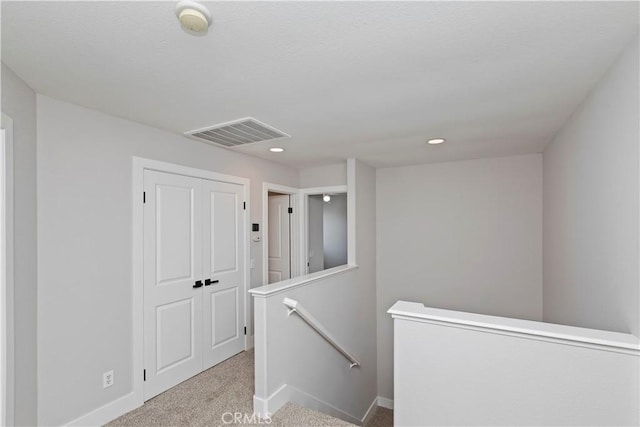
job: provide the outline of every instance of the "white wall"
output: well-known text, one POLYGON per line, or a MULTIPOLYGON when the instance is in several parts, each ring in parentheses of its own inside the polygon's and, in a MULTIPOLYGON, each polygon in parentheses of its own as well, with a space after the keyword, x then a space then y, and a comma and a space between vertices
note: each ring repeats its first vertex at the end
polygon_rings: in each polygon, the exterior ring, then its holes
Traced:
POLYGON ((346 185, 347 181, 347 167, 346 162, 343 163, 300 169, 300 188, 307 188, 331 186, 346 185))
POLYGON ((639 142, 639 47, 637 38, 628 47, 544 152, 544 321, 608 330, 640 334, 639 315, 639 142))
POLYGON ((14 152, 14 283, 15 372, 15 404, 14 421, 16 425, 37 425, 37 377, 36 373, 37 343, 36 320, 37 298, 37 273, 35 267, 37 262, 36 203, 36 93, 11 70, 2 63, 2 111, 13 120, 14 132, 13 136, 14 152))
MULTIPOLYGON (((328 405, 340 411, 340 416, 348 415, 351 420, 362 418, 376 396, 376 353, 375 236, 375 169, 356 161, 355 181, 357 260, 358 268, 264 297, 255 296, 256 321, 256 398, 267 401, 285 385, 293 387, 327 404, 319 409, 326 409, 328 405), (314 331, 295 316, 287 317, 287 308, 282 304, 285 297, 296 299, 331 332, 338 341, 361 362, 361 367, 350 369, 347 360, 314 331)), ((281 282, 276 286, 286 286, 286 282, 281 282)))
POLYGON ((324 259, 324 268, 331 268, 342 265, 347 264, 347 195, 343 194, 332 195, 329 203, 323 202, 323 223, 324 259))
MULTIPOLYGON (((251 178, 251 222, 261 222, 262 181, 297 187, 299 178, 298 170, 203 144, 173 134, 38 95, 37 100, 38 128, 38 272, 38 423, 44 425, 63 424, 124 395, 132 390, 132 375, 143 375, 132 371, 132 337, 131 226, 132 156, 139 156, 244 177, 251 178), (102 388, 102 373, 113 368, 115 384, 106 390, 102 388)), ((251 243, 251 256, 257 263, 251 274, 251 285, 262 284, 261 244, 251 243)))
POLYGON ((308 272, 310 273, 325 270, 324 253, 324 235, 323 231, 324 227, 323 212, 324 212, 322 195, 310 195, 308 198, 307 212, 308 218, 308 247, 309 261, 308 272))
POLYGON ((542 174, 541 155, 533 155, 382 169, 377 169, 377 285, 378 307, 378 392, 382 397, 393 398, 393 358, 392 323, 385 311, 399 299, 421 302, 433 307, 537 320, 542 318, 542 174))
MULTIPOLYGON (((521 322, 490 316, 471 316, 467 314, 438 310, 436 323, 410 316, 411 311, 404 309, 401 318, 395 319, 396 382, 394 408, 394 425, 405 426, 608 426, 638 425, 640 421, 639 367, 638 340, 633 336, 581 329, 535 322, 521 322), (597 337, 602 346, 580 340, 591 336, 597 337), (463 322, 471 318, 475 327, 455 322, 458 318, 463 322), (510 325, 527 333, 509 332, 510 325), (550 339, 549 336, 566 337, 571 339, 550 339), (625 345, 617 348, 613 344, 625 345)), ((431 310, 414 310, 419 315, 431 310)))

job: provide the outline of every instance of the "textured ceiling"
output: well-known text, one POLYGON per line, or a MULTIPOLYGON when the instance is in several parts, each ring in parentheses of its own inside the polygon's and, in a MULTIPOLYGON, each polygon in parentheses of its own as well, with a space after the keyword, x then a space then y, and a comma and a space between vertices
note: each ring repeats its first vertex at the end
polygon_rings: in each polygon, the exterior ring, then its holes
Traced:
POLYGON ((39 93, 178 133, 240 118, 252 116, 294 136, 276 144, 287 148, 281 155, 268 152, 269 142, 233 149, 300 167, 336 162, 347 157, 356 157, 377 167, 540 152, 638 31, 638 2, 204 2, 212 12, 214 23, 206 37, 192 37, 181 30, 174 14, 174 2, 2 2, 2 60, 39 93), (440 136, 449 140, 441 146, 427 146, 425 139, 440 136))

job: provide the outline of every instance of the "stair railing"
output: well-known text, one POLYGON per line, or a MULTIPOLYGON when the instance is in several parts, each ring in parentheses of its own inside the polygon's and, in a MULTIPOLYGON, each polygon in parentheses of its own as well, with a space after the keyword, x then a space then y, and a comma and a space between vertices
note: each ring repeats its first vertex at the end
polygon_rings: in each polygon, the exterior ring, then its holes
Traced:
POLYGON ((286 297, 282 303, 289 308, 288 312, 288 316, 295 313, 328 342, 350 362, 350 368, 361 366, 356 358, 344 349, 316 319, 297 301, 286 297))

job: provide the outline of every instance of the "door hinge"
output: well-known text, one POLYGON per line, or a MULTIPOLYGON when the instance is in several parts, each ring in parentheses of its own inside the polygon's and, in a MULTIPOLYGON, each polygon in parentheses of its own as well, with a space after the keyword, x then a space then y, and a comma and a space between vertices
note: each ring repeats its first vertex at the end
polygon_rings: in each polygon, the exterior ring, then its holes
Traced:
POLYGON ((246 202, 243 202, 243 209, 246 210, 246 202))
POLYGON ((293 208, 291 207, 288 208, 288 213, 291 214, 293 213, 293 208))
POLYGON ((146 369, 144 369, 143 372, 143 381, 146 381, 146 369))
POLYGON ((146 203, 146 192, 143 192, 143 204, 146 203))
POLYGON ((247 333, 247 329, 245 325, 244 330, 244 335, 248 334, 247 333))

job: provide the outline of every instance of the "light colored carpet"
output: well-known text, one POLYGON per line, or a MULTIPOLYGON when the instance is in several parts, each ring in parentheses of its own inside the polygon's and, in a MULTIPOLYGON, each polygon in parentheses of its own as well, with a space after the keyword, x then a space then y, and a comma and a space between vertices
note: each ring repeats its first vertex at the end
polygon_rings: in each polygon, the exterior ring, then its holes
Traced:
MULTIPOLYGON (((111 422, 108 426, 148 427, 153 426, 204 426, 265 425, 281 427, 314 426, 347 426, 351 424, 327 415, 289 402, 274 414, 270 425, 251 418, 253 413, 254 365, 253 351, 241 353, 153 398, 140 407, 111 422), (234 421, 234 413, 239 414, 234 421)), ((368 422, 367 427, 385 427, 392 426, 392 411, 378 407, 368 422)))
POLYGON ((392 410, 378 406, 376 406, 372 415, 366 423, 365 427, 393 427, 393 410, 392 410))

